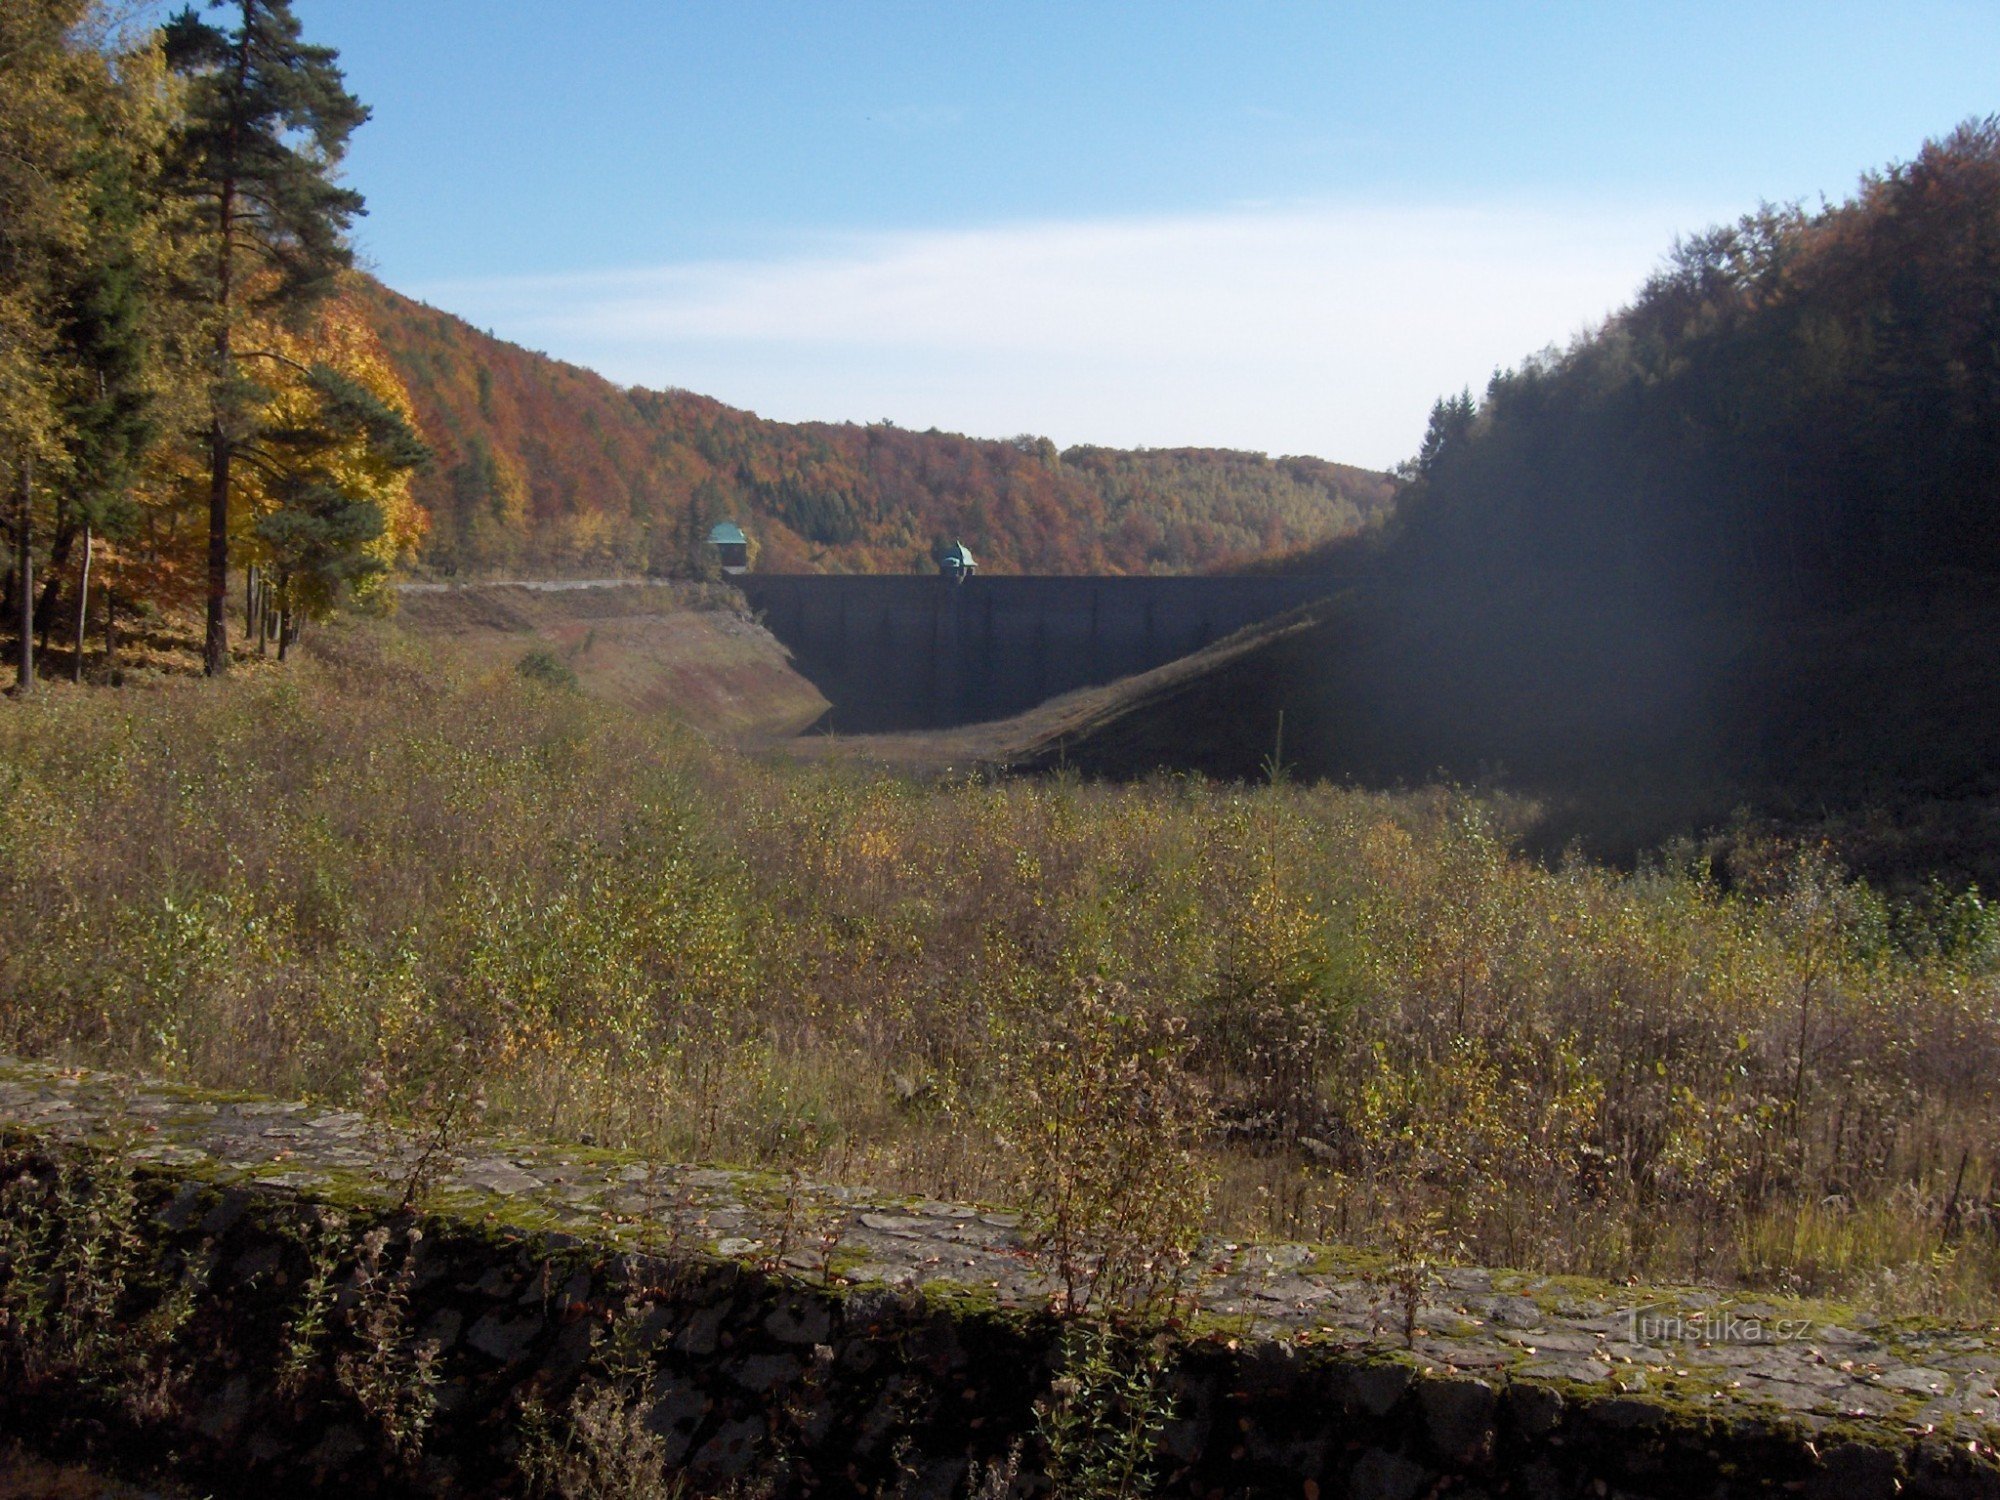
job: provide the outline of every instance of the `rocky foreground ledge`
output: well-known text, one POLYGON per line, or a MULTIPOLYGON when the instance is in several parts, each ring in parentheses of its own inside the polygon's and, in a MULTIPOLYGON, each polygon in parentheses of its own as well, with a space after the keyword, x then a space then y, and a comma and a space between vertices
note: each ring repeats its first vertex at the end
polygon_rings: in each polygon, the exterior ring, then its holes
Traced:
POLYGON ((278 1488, 415 1494, 575 1493, 579 1462, 658 1462, 692 1493, 954 1496, 1086 1492, 1087 1468, 1141 1431, 1158 1494, 1410 1500, 1441 1494, 1712 1496, 1783 1491, 1830 1497, 2000 1497, 2000 1331, 1877 1319, 1861 1309, 1464 1268, 1443 1271, 1407 1346, 1392 1295, 1367 1261, 1303 1245, 1208 1246, 1196 1317, 1170 1337, 1088 1344, 1049 1314, 1054 1285, 1009 1213, 731 1170, 655 1164, 588 1148, 492 1138, 447 1144, 338 1110, 0 1060, 0 1429, 119 1462, 177 1469, 214 1493, 267 1494, 278 1488), (1052 1486, 1036 1403, 1069 1412, 1075 1445, 1052 1486))

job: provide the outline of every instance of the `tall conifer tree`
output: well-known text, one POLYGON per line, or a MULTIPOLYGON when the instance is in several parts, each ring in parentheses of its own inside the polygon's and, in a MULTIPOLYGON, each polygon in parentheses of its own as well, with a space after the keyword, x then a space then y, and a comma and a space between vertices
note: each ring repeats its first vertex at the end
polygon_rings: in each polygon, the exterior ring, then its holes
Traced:
MULTIPOLYGON (((165 430, 194 422, 207 394, 199 375, 200 313, 180 294, 207 241, 185 204, 167 188, 165 155, 180 111, 162 84, 160 51, 150 42, 122 51, 115 36, 93 40, 87 34, 72 46, 78 118, 73 138, 85 235, 77 253, 68 257, 51 311, 52 328, 68 365, 58 414, 62 448, 50 480, 53 501, 48 568, 38 623, 46 637, 77 541, 128 533, 137 520, 131 489, 165 430)), ((81 610, 88 564, 74 580, 81 610)), ((96 23, 104 9, 93 2, 89 18, 96 23)), ((79 627, 76 671, 82 665, 79 627)))
POLYGON ((247 314, 298 321, 329 293, 352 258, 343 236, 364 200, 334 178, 349 137, 369 111, 345 89, 334 49, 304 44, 288 0, 216 0, 238 23, 229 31, 203 20, 191 6, 173 17, 165 30, 169 62, 191 80, 184 145, 186 182, 211 216, 218 241, 206 294, 215 316, 213 390, 209 445, 209 532, 205 669, 212 676, 226 671, 231 465, 255 396, 242 365, 261 351, 240 348, 234 335, 247 314))
POLYGON ((51 315, 63 265, 81 249, 84 229, 71 172, 71 113, 68 107, 66 34, 81 12, 74 0, 32 0, 0 7, 0 450, 14 555, 4 594, 20 634, 17 666, 19 691, 31 690, 34 678, 32 624, 37 466, 56 452, 63 362, 51 315))
POLYGON ((8 619, 23 630, 18 670, 23 688, 32 680, 33 576, 43 576, 41 622, 45 634, 72 543, 85 526, 101 527, 159 424, 161 408, 190 388, 176 380, 168 347, 181 320, 166 289, 183 242, 174 213, 162 206, 156 173, 170 106, 150 46, 125 51, 94 0, 25 0, 0 7, 0 455, 15 546, 6 584, 8 619))

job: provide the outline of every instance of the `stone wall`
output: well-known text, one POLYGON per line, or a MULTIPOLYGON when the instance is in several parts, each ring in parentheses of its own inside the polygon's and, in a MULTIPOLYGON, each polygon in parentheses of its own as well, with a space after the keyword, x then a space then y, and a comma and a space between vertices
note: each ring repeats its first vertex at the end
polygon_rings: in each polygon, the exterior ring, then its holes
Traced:
POLYGON ((1141 672, 1185 656, 1244 627, 1324 596, 1344 583, 1339 577, 1072 577, 976 576, 959 585, 937 576, 747 574, 736 581, 767 627, 791 650, 798 669, 832 702, 828 725, 847 733, 944 726, 1004 718, 1061 693, 1141 672))
MULTIPOLYGON (((117 1464, 162 1460, 212 1494, 524 1494, 523 1454, 652 1452, 696 1494, 967 1496, 1018 1452, 1012 1494, 1048 1493, 1033 1410, 1064 1393, 1087 1408, 1093 1396, 1013 1214, 713 1169, 668 1168, 577 1147, 464 1141, 445 1163, 429 1141, 338 1111, 197 1093, 0 1063, 0 1374, 0 1429, 117 1464), (111 1267, 118 1336, 95 1344, 48 1312, 111 1267), (433 1207, 422 1215, 395 1207, 416 1186, 433 1207)), ((1663 1497, 1790 1493, 1833 1500, 1961 1500, 2000 1495, 1988 1405, 1999 1360, 1981 1330, 1834 1323, 1830 1308, 1734 1306, 1732 1316, 1804 1317, 1811 1343, 1629 1346, 1614 1302, 1638 1293, 1465 1269, 1448 1273, 1409 1348, 1383 1333, 1381 1289, 1308 1247, 1209 1246, 1200 1312, 1173 1334, 1111 1345, 1121 1365, 1158 1363, 1163 1427, 1150 1446, 1157 1494, 1411 1500, 1433 1496, 1663 1497)), ((1682 1288, 1685 1307, 1724 1308, 1682 1288)))

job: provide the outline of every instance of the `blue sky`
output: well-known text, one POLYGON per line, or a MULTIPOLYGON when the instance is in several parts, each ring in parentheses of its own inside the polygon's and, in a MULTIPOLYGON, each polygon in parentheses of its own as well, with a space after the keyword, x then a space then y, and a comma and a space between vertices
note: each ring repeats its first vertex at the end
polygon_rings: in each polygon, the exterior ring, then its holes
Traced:
POLYGON ((669 0, 295 0, 309 37, 338 46, 351 84, 376 113, 355 139, 347 174, 371 204, 357 237, 363 256, 388 283, 522 342, 636 383, 697 389, 775 417, 867 420, 1122 444, 1214 443, 1388 465, 1414 449, 1431 399, 1591 324, 1630 293, 1674 237, 1771 200, 1843 197, 1859 177, 1969 116, 2000 110, 2000 4, 1561 4, 965 3, 673 3, 669 0))

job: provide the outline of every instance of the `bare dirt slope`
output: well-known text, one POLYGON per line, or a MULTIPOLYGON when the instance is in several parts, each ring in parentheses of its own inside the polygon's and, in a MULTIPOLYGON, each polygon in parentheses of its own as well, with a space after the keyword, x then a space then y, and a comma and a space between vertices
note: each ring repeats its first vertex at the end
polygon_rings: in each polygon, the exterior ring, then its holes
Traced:
POLYGON ((605 582, 547 588, 529 583, 406 588, 400 595, 399 618, 406 629, 480 667, 512 667, 534 649, 548 650, 575 672, 582 692, 641 712, 668 712, 707 734, 752 743, 795 735, 822 716, 829 704, 792 666, 784 647, 745 612, 736 591, 706 584, 605 582))

